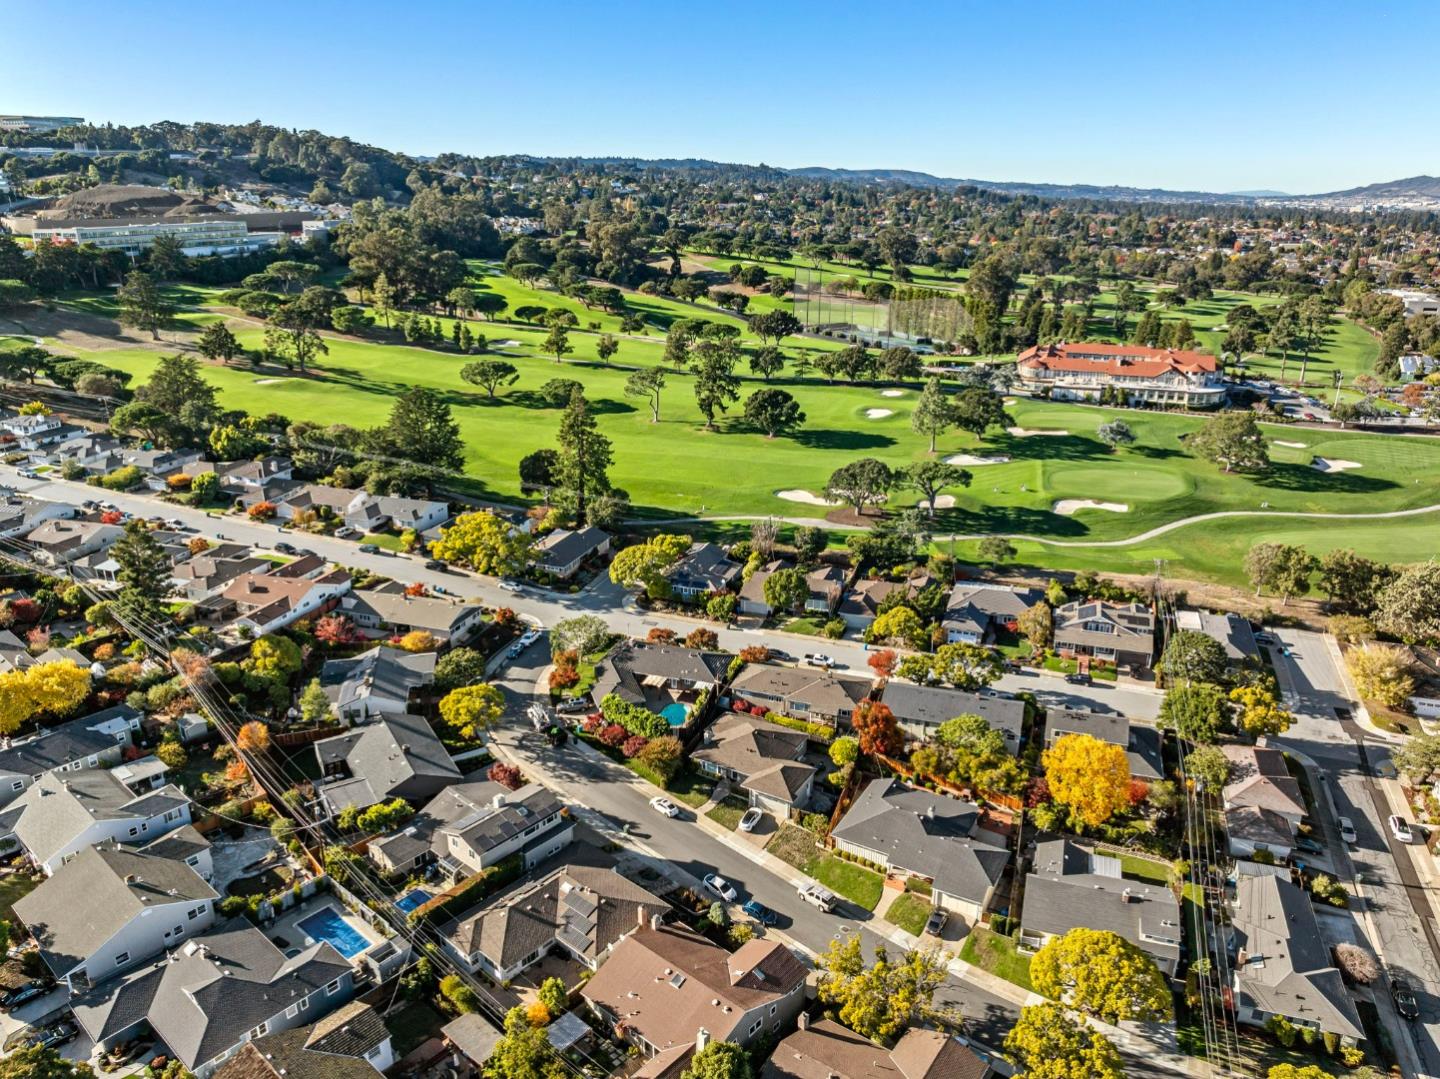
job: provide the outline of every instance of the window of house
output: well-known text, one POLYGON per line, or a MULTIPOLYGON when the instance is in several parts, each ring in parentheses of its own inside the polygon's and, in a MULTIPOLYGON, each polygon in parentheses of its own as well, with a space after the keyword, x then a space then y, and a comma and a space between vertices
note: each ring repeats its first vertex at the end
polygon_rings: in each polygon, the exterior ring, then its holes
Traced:
POLYGON ((23 780, 16 780, 12 782, 12 791, 18 791, 23 790, 24 786, 23 780))
POLYGON ((187 918, 192 920, 201 915, 208 909, 207 904, 204 904, 192 909, 187 912, 187 918))
POLYGON ((130 957, 130 953, 127 951, 116 956, 114 962, 116 966, 122 965, 128 961, 130 957))
POLYGON ((133 837, 138 835, 138 829, 132 826, 128 831, 129 836, 133 837))
POLYGON ((750 1036, 754 1036, 761 1028, 763 1024, 763 1019, 757 1018, 749 1029, 748 1034, 750 1036))
POLYGON ((341 984, 341 979, 337 979, 326 985, 326 991, 327 995, 332 995, 340 990, 341 984))
POLYGON ((298 1005, 290 1005, 287 1009, 285 1014, 287 1018, 295 1018, 297 1015, 299 1010, 298 1005))

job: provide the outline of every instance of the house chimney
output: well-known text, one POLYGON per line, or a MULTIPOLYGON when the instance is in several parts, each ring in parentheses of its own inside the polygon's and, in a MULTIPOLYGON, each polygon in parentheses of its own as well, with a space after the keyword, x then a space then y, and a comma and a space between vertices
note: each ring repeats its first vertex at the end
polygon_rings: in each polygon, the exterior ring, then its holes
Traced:
POLYGON ((645 928, 649 920, 649 915, 647 910, 643 905, 637 907, 637 923, 639 928, 645 928))
POLYGON ((499 809, 505 806, 507 800, 504 792, 494 794, 492 801, 492 808, 499 809))
POLYGON ((659 931, 663 925, 663 915, 659 912, 650 915, 649 923, 652 930, 659 931))
POLYGON ((705 1027, 700 1027, 697 1031, 695 1043, 695 1051, 697 1054, 703 1051, 707 1047, 710 1042, 711 1037, 709 1032, 705 1027))
POLYGON ((808 1013, 802 1011, 797 1017, 796 1024, 799 1031, 804 1031, 809 1029, 810 1021, 808 1013))

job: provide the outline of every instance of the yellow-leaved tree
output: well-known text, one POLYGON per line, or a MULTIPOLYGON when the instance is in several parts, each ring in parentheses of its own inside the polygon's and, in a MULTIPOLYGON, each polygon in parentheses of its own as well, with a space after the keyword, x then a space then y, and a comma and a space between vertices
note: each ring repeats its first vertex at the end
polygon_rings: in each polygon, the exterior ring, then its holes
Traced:
POLYGON ((431 544, 431 553, 436 559, 468 565, 477 572, 498 576, 508 576, 522 571, 529 560, 533 540, 531 536, 514 528, 508 521, 488 511, 479 511, 459 515, 450 526, 442 529, 440 537, 431 544))
POLYGON ((62 717, 74 711, 88 698, 91 688, 90 671, 69 660, 58 660, 52 662, 37 664, 27 669, 0 675, 0 733, 10 734, 27 721, 42 715, 62 717))
POLYGON ((1086 734, 1065 734, 1041 755, 1046 779, 1054 799, 1068 806, 1081 821, 1092 826, 1101 825, 1130 806, 1130 775, 1128 758, 1124 749, 1086 734))
POLYGON ((1119 1055, 1113 1044, 1101 1033, 1092 1029, 1057 1004, 1047 1003, 1024 1007, 1019 1020, 1005 1039, 1004 1048, 1026 1079, 1122 1079, 1124 1074, 1119 1055))
POLYGON ((1110 931, 1078 927, 1049 941, 1031 960, 1031 981, 1040 993, 1114 1025, 1127 1020, 1150 1021, 1170 1020, 1172 1013, 1172 998, 1165 978, 1152 959, 1132 943, 1110 931))
POLYGON ((487 683, 456 688, 440 700, 439 709, 442 720, 459 737, 466 740, 473 740, 498 721, 503 713, 504 702, 502 692, 496 687, 487 683))

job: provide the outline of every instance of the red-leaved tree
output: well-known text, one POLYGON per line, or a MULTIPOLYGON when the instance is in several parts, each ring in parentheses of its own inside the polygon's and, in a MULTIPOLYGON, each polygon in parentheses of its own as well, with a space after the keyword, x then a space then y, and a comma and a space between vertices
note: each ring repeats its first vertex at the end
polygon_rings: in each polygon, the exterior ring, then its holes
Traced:
POLYGON ((891 709, 881 702, 865 701, 856 709, 852 722, 862 752, 868 754, 880 754, 891 756, 899 752, 903 745, 903 738, 891 709))

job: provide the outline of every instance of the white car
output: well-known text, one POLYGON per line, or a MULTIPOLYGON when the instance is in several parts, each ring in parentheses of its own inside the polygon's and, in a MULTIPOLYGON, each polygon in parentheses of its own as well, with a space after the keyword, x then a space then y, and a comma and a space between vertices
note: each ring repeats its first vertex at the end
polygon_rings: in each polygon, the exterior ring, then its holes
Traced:
POLYGON ((705 888, 726 902, 733 902, 737 900, 738 894, 735 888, 721 876, 712 873, 705 876, 703 882, 705 888))
POLYGON ((656 796, 649 800, 649 805, 655 810, 668 818, 677 818, 680 814, 680 810, 678 806, 670 800, 660 796, 656 796))
POLYGON ((522 587, 516 582, 503 579, 499 581, 499 587, 503 590, 513 593, 519 593, 522 587))
POLYGON ((741 831, 748 833, 753 832, 762 820, 764 815, 762 810, 757 807, 752 807, 745 812, 740 821, 738 826, 741 831))
POLYGON ((540 633, 535 630, 529 630, 522 635, 518 641, 518 647, 522 649, 527 648, 540 638, 540 633))
POLYGON ((1409 844, 1414 842, 1415 836, 1408 822, 1402 817, 1398 815, 1393 815, 1388 818, 1388 824, 1393 836, 1401 843, 1409 844))
POLYGON ((1340 816, 1338 819, 1338 828, 1342 841, 1348 845, 1356 845, 1359 841, 1352 821, 1349 817, 1340 816))

